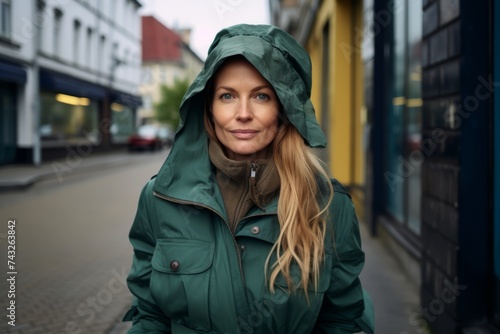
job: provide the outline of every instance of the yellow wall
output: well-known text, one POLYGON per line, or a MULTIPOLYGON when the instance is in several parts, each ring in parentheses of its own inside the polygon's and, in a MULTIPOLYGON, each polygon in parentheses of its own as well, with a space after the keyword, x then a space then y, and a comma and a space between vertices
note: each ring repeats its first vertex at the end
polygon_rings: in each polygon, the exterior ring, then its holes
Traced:
POLYGON ((330 88, 328 109, 329 111, 328 124, 326 125, 328 142, 329 165, 334 176, 347 186, 364 186, 364 154, 362 144, 362 135, 365 122, 362 111, 362 87, 361 36, 359 36, 363 30, 362 23, 362 0, 324 0, 319 10, 306 45, 311 57, 313 69, 313 78, 312 101, 315 107, 318 119, 321 120, 322 104, 322 76, 327 74, 330 88), (325 73, 322 69, 323 41, 323 32, 325 27, 329 22, 329 73, 325 73))

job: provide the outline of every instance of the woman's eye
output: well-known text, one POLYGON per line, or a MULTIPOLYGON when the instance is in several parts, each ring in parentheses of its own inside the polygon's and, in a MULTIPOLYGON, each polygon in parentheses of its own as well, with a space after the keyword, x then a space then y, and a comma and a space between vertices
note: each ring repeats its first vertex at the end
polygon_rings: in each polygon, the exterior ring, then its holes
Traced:
POLYGON ((262 93, 258 93, 260 94, 256 94, 258 95, 256 96, 258 100, 265 101, 269 99, 269 95, 262 93))
POLYGON ((228 93, 224 93, 220 95, 220 99, 224 100, 228 100, 232 98, 232 95, 228 93))

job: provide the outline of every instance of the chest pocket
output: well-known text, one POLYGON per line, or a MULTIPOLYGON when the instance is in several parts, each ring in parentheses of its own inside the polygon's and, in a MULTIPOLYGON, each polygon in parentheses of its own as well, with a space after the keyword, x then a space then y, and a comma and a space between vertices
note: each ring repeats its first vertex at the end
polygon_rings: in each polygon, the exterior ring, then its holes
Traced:
POLYGON ((206 331, 210 329, 208 297, 210 278, 210 268, 213 262, 214 250, 214 244, 204 241, 181 239, 158 239, 152 259, 152 271, 150 283, 150 290, 153 298, 172 321, 181 325, 186 325, 195 330, 206 331))

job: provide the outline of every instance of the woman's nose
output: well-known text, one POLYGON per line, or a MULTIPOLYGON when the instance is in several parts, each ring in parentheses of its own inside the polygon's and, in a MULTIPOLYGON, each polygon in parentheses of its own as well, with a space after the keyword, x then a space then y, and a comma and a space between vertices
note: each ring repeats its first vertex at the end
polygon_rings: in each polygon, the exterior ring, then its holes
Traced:
POLYGON ((237 119, 241 121, 248 121, 252 119, 253 115, 249 101, 245 100, 240 100, 240 104, 239 102, 237 108, 237 119))

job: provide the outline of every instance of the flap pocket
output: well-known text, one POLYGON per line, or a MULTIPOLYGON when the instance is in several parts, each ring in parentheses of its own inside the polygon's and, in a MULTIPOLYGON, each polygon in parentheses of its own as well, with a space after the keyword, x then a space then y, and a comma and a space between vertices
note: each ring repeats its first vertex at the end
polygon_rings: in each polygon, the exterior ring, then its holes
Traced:
POLYGON ((214 248, 213 243, 203 241, 182 239, 158 239, 154 252, 152 260, 152 267, 156 270, 163 273, 183 275, 198 274, 207 270, 211 265, 213 260, 214 248))

